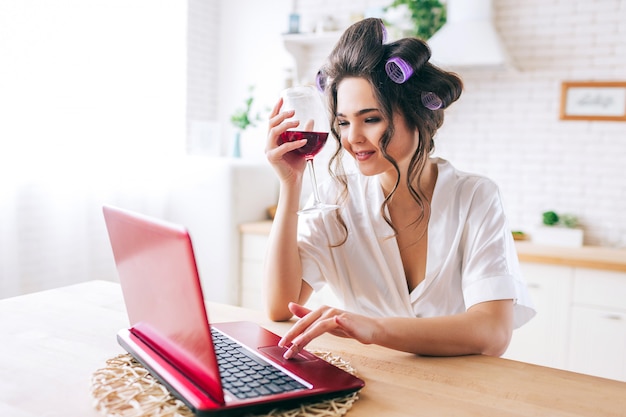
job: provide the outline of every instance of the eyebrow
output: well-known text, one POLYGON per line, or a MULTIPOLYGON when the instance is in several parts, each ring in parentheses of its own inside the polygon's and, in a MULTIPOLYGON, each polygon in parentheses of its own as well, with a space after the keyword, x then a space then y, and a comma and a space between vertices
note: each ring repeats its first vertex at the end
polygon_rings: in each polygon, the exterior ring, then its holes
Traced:
MULTIPOLYGON (((381 111, 377 108, 366 108, 358 111, 353 115, 355 116, 359 116, 372 112, 379 112, 381 111)), ((339 117, 346 117, 345 114, 341 113, 337 113, 336 116, 339 117)))

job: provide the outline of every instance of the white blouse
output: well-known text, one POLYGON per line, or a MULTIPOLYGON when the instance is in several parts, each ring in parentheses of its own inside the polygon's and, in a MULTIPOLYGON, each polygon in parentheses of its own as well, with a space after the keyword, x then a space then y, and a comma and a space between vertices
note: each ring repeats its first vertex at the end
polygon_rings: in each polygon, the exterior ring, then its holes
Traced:
MULTIPOLYGON (((342 239, 344 230, 337 225, 333 213, 300 216, 298 227, 298 245, 303 267, 303 279, 317 291, 328 284, 347 310, 373 317, 427 317, 458 314, 478 303, 494 300, 511 299, 515 300, 514 327, 520 327, 534 316, 535 311, 520 270, 514 243, 506 219, 497 185, 488 178, 458 171, 446 160, 434 158, 439 170, 431 207, 431 215, 428 227, 428 243, 426 273, 425 278, 413 291, 409 292, 400 253, 393 231, 380 214, 380 209, 384 196, 377 176, 366 177, 359 173, 348 174, 349 196, 341 212, 348 229, 348 239, 342 246, 330 247, 342 239)), ((320 189, 322 201, 333 201, 338 190, 333 181, 326 181, 320 189)))

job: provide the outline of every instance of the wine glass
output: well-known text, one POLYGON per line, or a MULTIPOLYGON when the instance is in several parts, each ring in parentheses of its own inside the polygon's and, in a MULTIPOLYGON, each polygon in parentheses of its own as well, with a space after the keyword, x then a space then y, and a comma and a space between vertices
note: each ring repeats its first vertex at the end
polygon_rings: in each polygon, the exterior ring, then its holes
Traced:
POLYGON ((285 89, 282 94, 283 102, 282 110, 296 110, 293 119, 301 122, 298 126, 282 133, 279 138, 279 144, 304 139, 308 140, 306 145, 293 151, 302 155, 306 160, 312 183, 314 200, 312 205, 299 211, 298 214, 318 213, 338 209, 338 205, 322 203, 319 197, 313 159, 318 154, 325 144, 329 134, 329 126, 327 116, 320 92, 314 86, 298 86, 285 89))

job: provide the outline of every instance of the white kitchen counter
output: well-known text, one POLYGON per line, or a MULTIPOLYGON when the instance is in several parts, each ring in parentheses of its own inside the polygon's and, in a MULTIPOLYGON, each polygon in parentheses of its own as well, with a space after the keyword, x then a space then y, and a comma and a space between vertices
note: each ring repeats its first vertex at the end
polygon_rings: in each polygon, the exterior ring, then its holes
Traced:
MULTIPOLYGON (((626 381, 626 273, 626 250, 602 247, 569 248, 540 245, 527 241, 515 241, 522 271, 538 313, 532 321, 516 331, 505 357, 516 360, 609 378, 626 381)), ((240 231, 242 235, 241 299, 242 305, 261 308, 262 274, 268 234, 271 227, 271 220, 241 224, 240 231)), ((335 305, 333 300, 321 292, 315 294, 318 298, 310 305, 320 304, 335 305)))
MULTIPOLYGON (((588 246, 584 246, 580 248, 563 247, 540 245, 527 241, 515 241, 520 262, 532 262, 566 266, 579 267, 626 272, 626 249, 618 249, 606 247, 588 246)), ((266 221, 247 223, 240 225, 240 229, 241 233, 260 234, 265 235, 269 234, 272 222, 266 221)))

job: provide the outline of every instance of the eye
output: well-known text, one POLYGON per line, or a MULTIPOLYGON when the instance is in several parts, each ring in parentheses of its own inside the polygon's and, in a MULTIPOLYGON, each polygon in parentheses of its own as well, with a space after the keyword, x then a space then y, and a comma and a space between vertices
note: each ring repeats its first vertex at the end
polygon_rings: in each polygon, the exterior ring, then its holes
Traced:
POLYGON ((343 120, 338 120, 337 123, 338 126, 341 127, 349 125, 349 123, 347 121, 343 120))
POLYGON ((370 117, 365 119, 365 123, 377 123, 381 121, 382 119, 379 117, 370 117))

